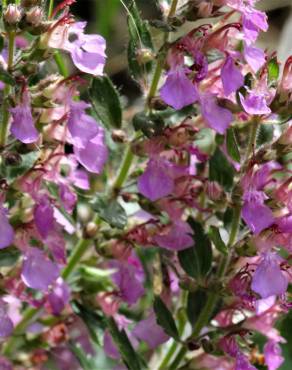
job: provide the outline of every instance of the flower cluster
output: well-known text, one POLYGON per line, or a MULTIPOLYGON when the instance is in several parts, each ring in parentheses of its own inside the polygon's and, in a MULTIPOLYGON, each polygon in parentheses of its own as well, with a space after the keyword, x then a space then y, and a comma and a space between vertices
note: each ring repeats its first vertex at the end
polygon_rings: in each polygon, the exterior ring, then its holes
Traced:
POLYGON ((8 5, 3 0, 3 44, 0 70, 2 105, 0 129, 0 269, 2 276, 0 306, 1 369, 81 369, 134 369, 155 368, 163 370, 191 369, 253 370, 264 364, 269 370, 278 370, 284 361, 281 349, 287 340, 278 323, 283 316, 289 323, 292 238, 292 181, 291 172, 292 56, 285 62, 282 70, 273 50, 261 50, 256 44, 259 33, 268 29, 267 15, 256 8, 256 0, 171 1, 158 1, 162 18, 151 23, 161 34, 161 44, 156 51, 153 45, 149 24, 142 19, 134 0, 129 9, 129 69, 145 96, 145 108, 125 106, 123 112, 119 93, 105 73, 106 43, 102 36, 86 33, 86 23, 77 21, 70 12, 71 0, 66 0, 57 6, 50 0, 47 13, 39 0, 25 0, 8 5), (183 26, 188 21, 187 33, 183 26))

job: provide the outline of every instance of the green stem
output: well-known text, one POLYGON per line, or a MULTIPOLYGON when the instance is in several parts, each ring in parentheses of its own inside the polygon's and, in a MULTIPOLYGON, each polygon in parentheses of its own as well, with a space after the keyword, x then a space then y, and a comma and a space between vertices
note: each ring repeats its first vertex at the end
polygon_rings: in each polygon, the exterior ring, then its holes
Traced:
POLYGON ((67 280, 79 262, 86 251, 92 240, 88 239, 81 239, 77 244, 72 253, 69 260, 67 265, 65 268, 62 272, 62 276, 64 280, 67 280))
POLYGON ((178 0, 173 0, 172 2, 168 16, 168 18, 172 18, 175 15, 177 6, 178 4, 178 0))
MULTIPOLYGON (((37 308, 29 307, 24 311, 22 319, 16 327, 15 327, 13 335, 8 340, 5 344, 3 351, 3 355, 9 355, 15 346, 15 340, 17 335, 21 335, 39 312, 41 311, 41 308, 37 308)), ((62 272, 62 276, 64 280, 68 280, 68 279, 78 264, 80 260, 85 253, 91 242, 91 239, 81 239, 74 248, 67 265, 62 272)))
POLYGON ((128 145, 125 154, 119 173, 114 183, 113 188, 114 192, 119 191, 124 183, 128 175, 128 173, 129 171, 134 158, 134 154, 132 153, 130 145, 128 145))
POLYGON ((48 14, 48 18, 51 18, 53 12, 54 6, 54 0, 50 0, 49 5, 48 14))
MULTIPOLYGON (((207 301, 197 320, 192 334, 189 339, 196 339, 200 333, 203 327, 207 325, 213 312, 216 307, 218 300, 220 296, 218 292, 211 292, 208 297, 207 301)), ((234 245, 238 233, 241 217, 241 207, 237 206, 234 211, 234 214, 228 243, 229 249, 234 245)), ((229 253, 229 256, 223 256, 219 264, 218 269, 216 276, 216 279, 219 280, 224 276, 230 260, 231 253, 229 253)), ((177 354, 174 360, 168 369, 169 370, 176 370, 180 363, 183 359, 188 350, 184 345, 177 354)))
POLYGON ((67 77, 69 76, 69 73, 67 68, 64 62, 64 60, 59 52, 56 52, 54 56, 55 61, 58 67, 58 69, 61 75, 66 78, 67 77))
POLYGON ((257 119, 255 116, 255 119, 251 121, 251 123, 249 137, 248 147, 247 147, 245 160, 247 161, 253 152, 255 148, 256 142, 257 132, 259 125, 258 117, 257 119))
POLYGON ((4 345, 3 354, 4 356, 8 356, 12 351, 15 347, 15 339, 18 334, 22 334, 22 333, 26 328, 32 320, 38 313, 40 310, 40 308, 36 308, 30 307, 25 310, 23 314, 22 319, 16 326, 14 329, 13 336, 12 336, 8 339, 4 345))
MULTIPOLYGON (((4 147, 6 143, 6 139, 7 135, 9 120, 9 112, 8 108, 9 108, 7 100, 11 90, 11 86, 7 83, 4 89, 3 103, 2 124, 0 128, 0 147, 4 147)), ((13 65, 14 50, 15 36, 15 32, 9 32, 8 35, 8 68, 7 66, 8 71, 10 71, 13 65)))

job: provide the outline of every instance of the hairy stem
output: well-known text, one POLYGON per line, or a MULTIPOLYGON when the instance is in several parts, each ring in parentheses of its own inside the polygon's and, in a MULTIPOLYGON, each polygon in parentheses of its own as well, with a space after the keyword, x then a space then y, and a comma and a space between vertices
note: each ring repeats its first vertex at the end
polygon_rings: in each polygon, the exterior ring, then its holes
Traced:
MULTIPOLYGON (((189 339, 196 339, 200 333, 203 327, 207 325, 215 309, 219 299, 221 295, 217 292, 211 292, 208 297, 207 301, 197 320, 192 334, 189 339)), ((234 210, 234 212, 228 244, 230 250, 236 241, 241 219, 241 206, 237 205, 234 210)), ((224 276, 227 268, 230 261, 231 255, 231 250, 228 256, 222 256, 221 260, 219 264, 217 272, 216 277, 219 280, 224 276)), ((176 356, 174 360, 168 369, 171 370, 176 370, 180 363, 183 359, 188 350, 186 347, 182 347, 176 356)))
POLYGON ((48 13, 48 18, 51 18, 53 13, 54 5, 54 0, 50 0, 49 4, 48 13))
MULTIPOLYGON (((4 89, 3 100, 3 104, 2 123, 0 129, 0 147, 4 147, 6 143, 7 134, 9 121, 9 106, 7 100, 8 97, 11 91, 11 86, 8 84, 6 84, 4 89)), ((7 68, 9 72, 10 71, 13 65, 14 50, 15 38, 15 32, 9 32, 8 35, 8 64, 7 68)))

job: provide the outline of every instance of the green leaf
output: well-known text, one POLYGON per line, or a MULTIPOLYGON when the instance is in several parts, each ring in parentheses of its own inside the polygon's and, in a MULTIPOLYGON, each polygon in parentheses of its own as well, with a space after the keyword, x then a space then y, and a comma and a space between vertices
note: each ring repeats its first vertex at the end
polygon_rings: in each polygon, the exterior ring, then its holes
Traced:
POLYGON ((207 292, 200 289, 194 292, 189 292, 187 300, 187 309, 186 307, 187 315, 188 319, 192 326, 194 326, 200 314, 206 303, 207 299, 207 292))
POLYGON ((212 250, 211 243, 204 231, 201 224, 190 218, 188 221, 194 232, 193 239, 194 237, 194 246, 178 252, 179 261, 182 267, 186 273, 190 276, 194 278, 202 278, 206 276, 211 269, 212 257, 212 250))
POLYGON ((12 166, 4 165, 2 162, 1 167, 1 171, 0 169, 1 174, 6 180, 9 185, 15 181, 16 179, 25 174, 28 170, 32 169, 40 154, 40 152, 38 151, 33 151, 26 154, 21 155, 21 162, 18 166, 10 165, 12 166))
POLYGON ((226 141, 227 151, 230 157, 237 162, 240 163, 240 157, 239 146, 237 142, 235 134, 233 128, 229 128, 227 131, 226 141))
POLYGON ((179 334, 174 320, 171 313, 168 309, 167 307, 159 296, 156 296, 154 300, 154 306, 153 304, 154 311, 156 315, 157 324, 161 326, 168 335, 176 339, 179 339, 179 334))
POLYGON ((274 131, 274 126, 271 124, 263 124, 261 125, 260 126, 257 135, 256 142, 257 146, 259 146, 269 142, 273 139, 274 131))
POLYGON ((277 81, 279 76, 280 70, 279 64, 276 57, 274 57, 269 61, 267 66, 268 68, 268 79, 269 83, 271 83, 277 81))
POLYGON ((196 139, 195 137, 194 143, 202 152, 207 154, 211 154, 214 152, 215 144, 215 136, 213 130, 212 130, 208 128, 202 128, 196 135, 196 139))
POLYGON ((119 95, 116 89, 107 75, 102 77, 97 77, 93 79, 91 86, 89 90, 90 98, 92 102, 94 109, 98 117, 107 128, 113 127, 116 128, 120 128, 122 124, 122 112, 120 100, 119 95))
POLYGON ((91 338, 97 345, 100 345, 100 340, 98 335, 99 333, 101 338, 102 337, 105 329, 106 328, 106 324, 103 318, 103 317, 93 310, 90 306, 86 306, 76 301, 73 301, 72 304, 73 311, 81 318, 87 327, 91 338))
POLYGON ((110 333, 114 341, 118 348, 124 362, 128 368, 128 369, 133 370, 141 370, 142 368, 141 360, 140 359, 133 348, 131 344, 125 331, 126 330, 119 330, 117 325, 114 319, 112 317, 107 320, 110 333))
POLYGON ((161 134, 165 125, 163 118, 158 114, 150 114, 148 115, 143 112, 141 112, 136 114, 133 118, 133 125, 135 130, 137 131, 141 131, 148 137, 153 137, 153 136, 161 134))
POLYGON ((123 207, 115 200, 114 199, 110 200, 106 198, 105 198, 100 197, 95 199, 91 205, 92 205, 93 210, 97 212, 100 218, 107 222, 108 223, 113 227, 115 227, 119 229, 123 229, 126 226, 127 222, 127 216, 125 211, 123 207))
POLYGON ((220 234, 219 230, 215 226, 211 226, 210 229, 209 234, 210 238, 214 244, 217 250, 226 255, 228 254, 228 250, 227 247, 223 241, 220 234))
POLYGON ((13 247, 8 247, 10 248, 7 248, 0 250, 0 267, 8 267, 14 265, 17 261, 21 254, 19 250, 17 248, 13 247))
POLYGON ((128 54, 128 58, 129 68, 132 75, 136 80, 140 80, 144 76, 145 72, 149 73, 152 67, 152 63, 148 62, 144 64, 138 61, 139 52, 143 49, 148 49, 153 50, 153 46, 150 32, 149 32, 147 23, 141 17, 135 1, 133 0, 129 8, 128 25, 129 35, 128 54))
POLYGON ((211 158, 210 157, 209 166, 209 179, 212 181, 216 181, 221 185, 227 190, 229 190, 232 188, 234 176, 234 172, 235 172, 233 167, 228 161, 226 157, 218 147, 215 152, 211 158))
POLYGON ((1 67, 0 68, 0 80, 6 84, 13 86, 15 86, 16 83, 15 80, 11 74, 10 74, 5 70, 1 67))

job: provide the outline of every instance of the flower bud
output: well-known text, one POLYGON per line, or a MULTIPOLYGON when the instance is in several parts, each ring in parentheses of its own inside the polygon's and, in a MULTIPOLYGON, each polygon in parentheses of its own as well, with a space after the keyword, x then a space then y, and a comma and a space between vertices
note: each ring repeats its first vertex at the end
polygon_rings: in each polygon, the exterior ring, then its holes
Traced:
POLYGON ((140 65, 146 64, 154 59, 154 55, 152 51, 150 49, 144 48, 142 48, 137 51, 137 60, 140 65))
POLYGON ((4 155, 4 162, 6 166, 19 166, 21 164, 22 160, 21 155, 17 153, 16 153, 9 152, 4 155))
POLYGON ((209 199, 213 201, 216 201, 221 199, 223 195, 223 191, 221 186, 220 186, 218 182, 214 181, 207 181, 205 184, 205 191, 209 199))
POLYGON ((112 140, 117 143, 125 143, 127 141, 126 134, 123 130, 113 130, 112 134, 111 135, 112 140))
POLYGON ((4 13, 4 21, 9 25, 15 25, 20 21, 21 17, 21 11, 19 7, 13 4, 9 4, 7 8, 4 13))
POLYGON ((39 5, 41 4, 41 0, 22 0, 21 2, 21 6, 26 8, 35 7, 33 6, 39 5))
POLYGON ((29 10, 26 14, 26 21, 30 24, 34 26, 38 26, 41 22, 43 17, 43 11, 40 7, 36 6, 29 10))
POLYGON ((84 232, 84 237, 88 239, 91 239, 95 237, 98 229, 98 226, 93 222, 89 222, 86 226, 84 232))

